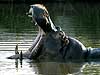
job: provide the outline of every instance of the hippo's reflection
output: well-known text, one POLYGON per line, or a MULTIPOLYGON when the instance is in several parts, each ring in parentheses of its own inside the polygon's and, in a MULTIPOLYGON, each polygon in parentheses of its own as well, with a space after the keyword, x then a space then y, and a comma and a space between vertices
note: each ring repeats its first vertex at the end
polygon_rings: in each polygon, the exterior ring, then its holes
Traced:
MULTIPOLYGON (((44 75, 61 75, 74 74, 78 74, 79 75, 80 74, 83 67, 86 63, 84 62, 74 62, 70 61, 65 63, 66 62, 42 62, 30 61, 29 64, 29 68, 30 68, 34 69, 32 71, 37 75, 39 74, 44 75)), ((21 64, 24 62, 22 61, 17 59, 16 61, 15 59, 15 64, 17 72, 19 70, 19 66, 18 68, 19 64, 21 67, 25 65, 21 64)))
MULTIPOLYGON (((78 62, 80 63, 76 62, 65 62, 67 63, 63 62, 36 62, 33 61, 29 62, 29 68, 30 68, 34 69, 32 71, 37 75, 41 74, 42 75, 60 75, 73 74, 79 74, 81 72, 81 68, 87 63, 83 62, 85 63, 81 62, 82 63, 78 62)), ((23 63, 22 65, 23 61, 17 59, 16 61, 15 59, 15 66, 17 71, 19 71, 20 67, 19 69, 19 65, 22 69, 24 65, 23 63)))
POLYGON ((64 63, 58 62, 45 62, 37 63, 33 63, 31 62, 30 64, 33 69, 33 70, 38 71, 36 73, 44 75, 61 75, 74 74, 79 74, 81 71, 81 69, 84 64, 85 63, 81 63, 69 62, 64 63))

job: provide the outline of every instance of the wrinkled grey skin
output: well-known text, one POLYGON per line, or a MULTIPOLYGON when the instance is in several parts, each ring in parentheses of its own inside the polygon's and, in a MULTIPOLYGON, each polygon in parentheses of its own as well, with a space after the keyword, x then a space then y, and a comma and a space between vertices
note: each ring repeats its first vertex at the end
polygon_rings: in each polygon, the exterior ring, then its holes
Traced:
POLYGON ((61 28, 55 26, 51 20, 49 14, 47 10, 44 6, 37 4, 34 5, 31 5, 30 8, 29 13, 28 11, 27 15, 32 18, 32 22, 34 22, 37 27, 38 25, 39 30, 38 34, 32 45, 27 52, 23 53, 22 56, 24 57, 20 57, 20 54, 17 54, 9 57, 7 58, 12 59, 25 58, 45 61, 61 61, 71 59, 79 59, 77 60, 81 59, 94 58, 100 58, 100 49, 98 48, 88 48, 90 49, 85 48, 85 46, 79 41, 74 38, 67 36, 65 34, 61 29, 61 28))

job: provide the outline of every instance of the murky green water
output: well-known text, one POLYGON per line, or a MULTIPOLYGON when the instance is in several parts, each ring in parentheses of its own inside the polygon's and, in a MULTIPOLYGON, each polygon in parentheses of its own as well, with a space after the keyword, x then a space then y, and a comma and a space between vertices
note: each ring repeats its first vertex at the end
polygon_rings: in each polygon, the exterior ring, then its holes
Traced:
MULTIPOLYGON (((29 9, 29 5, 23 4, 0 4, 0 75, 41 75, 64 75, 68 74, 81 75, 99 75, 100 73, 100 62, 65 62, 43 62, 39 63, 33 62, 29 60, 23 60, 22 62, 19 60, 13 60, 7 59, 5 58, 14 54, 14 50, 17 43, 19 46, 19 50, 28 50, 36 36, 37 32, 37 28, 31 23, 31 19, 26 16, 25 14, 28 10, 29 9)), ((68 35, 74 37, 78 39, 87 47, 100 47, 100 25, 100 3, 96 4, 78 3, 48 3, 44 5, 46 5, 48 9, 52 19, 56 26, 61 26, 63 31, 65 31, 67 36, 68 35)))

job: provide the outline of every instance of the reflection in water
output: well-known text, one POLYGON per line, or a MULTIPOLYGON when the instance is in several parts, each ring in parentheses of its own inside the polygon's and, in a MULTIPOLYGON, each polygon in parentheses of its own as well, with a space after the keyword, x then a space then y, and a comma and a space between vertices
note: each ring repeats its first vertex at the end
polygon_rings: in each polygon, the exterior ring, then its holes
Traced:
POLYGON ((60 75, 73 74, 79 74, 81 69, 84 64, 85 63, 81 63, 69 62, 64 63, 66 62, 61 63, 63 62, 45 62, 37 63, 33 63, 31 62, 30 64, 34 71, 35 70, 38 74, 47 75, 60 75))
MULTIPOLYGON (((73 61, 65 62, 36 62, 32 60, 27 60, 28 65, 27 63, 27 65, 25 64, 26 61, 22 60, 24 61, 21 60, 16 60, 15 63, 17 73, 15 74, 19 73, 17 74, 25 74, 32 75, 30 74, 35 75, 65 75, 69 74, 78 75, 89 75, 94 74, 92 75, 97 74, 99 74, 98 69, 100 69, 96 67, 100 67, 100 63, 99 65, 100 62, 71 62, 73 61), (22 64, 23 62, 24 62, 24 64, 22 64), (18 67, 19 66, 21 67, 18 67)), ((11 72, 13 72, 12 70, 11 72)))
MULTIPOLYGON (((84 68, 84 66, 87 64, 84 62, 79 63, 81 62, 69 62, 71 61, 67 62, 36 62, 32 60, 33 61, 29 60, 27 60, 31 62, 28 62, 30 66, 31 69, 32 67, 32 71, 35 72, 36 75, 40 74, 43 75, 59 75, 74 74, 79 74, 77 75, 81 74, 81 73, 84 68)), ((26 65, 21 64, 24 62, 22 60, 16 59, 15 61, 15 65, 17 72, 20 70, 18 66, 20 66, 22 68, 26 65)))
POLYGON ((18 68, 19 63, 20 63, 20 67, 22 68, 22 61, 24 60, 20 59, 22 60, 16 59, 15 60, 15 66, 17 70, 18 68), (19 61, 20 61, 20 62, 19 62, 19 61))
POLYGON ((15 60, 15 66, 17 70, 18 67, 18 59, 15 60))

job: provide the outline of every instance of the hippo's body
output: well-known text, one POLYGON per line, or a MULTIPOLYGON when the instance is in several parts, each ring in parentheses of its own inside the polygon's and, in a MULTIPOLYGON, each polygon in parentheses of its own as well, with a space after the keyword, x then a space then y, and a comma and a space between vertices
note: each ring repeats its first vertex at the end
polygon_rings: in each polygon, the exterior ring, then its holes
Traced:
POLYGON ((49 14, 47 10, 44 6, 39 4, 34 4, 36 5, 31 5, 31 7, 28 14, 31 18, 32 16, 32 21, 35 22, 35 23, 38 27, 39 28, 39 32, 32 46, 33 47, 30 47, 28 51, 20 55, 20 54, 13 55, 13 56, 7 58, 13 59, 24 58, 34 59, 37 60, 58 61, 66 60, 71 59, 85 59, 100 58, 100 49, 98 48, 85 48, 85 46, 79 41, 74 38, 70 37, 66 35, 65 34, 61 29, 61 28, 55 26, 52 22, 50 18, 49 14), (20 57, 21 56, 23 57, 20 57))

